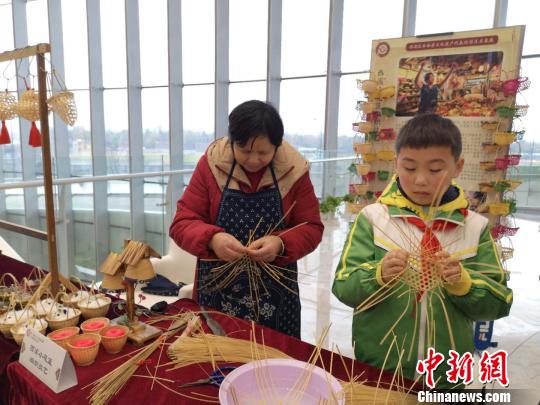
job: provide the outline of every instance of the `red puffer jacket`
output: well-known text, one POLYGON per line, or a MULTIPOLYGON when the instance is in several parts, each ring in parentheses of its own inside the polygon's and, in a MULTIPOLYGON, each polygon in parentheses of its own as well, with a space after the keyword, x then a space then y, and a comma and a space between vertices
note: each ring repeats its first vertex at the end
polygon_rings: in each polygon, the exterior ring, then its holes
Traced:
MULTIPOLYGON (((227 139, 223 138, 212 143, 199 161, 189 184, 177 204, 177 211, 169 232, 171 238, 183 249, 199 258, 216 258, 208 248, 208 244, 215 233, 222 232, 223 228, 216 226, 217 216, 223 188, 233 161, 231 149, 227 139)), ((319 204, 309 177, 309 166, 303 157, 288 143, 283 142, 276 153, 273 162, 274 169, 283 201, 283 209, 285 213, 295 201, 296 203, 284 221, 287 229, 299 224, 306 223, 283 234, 282 238, 285 248, 284 257, 276 260, 276 264, 281 266, 295 261, 313 251, 321 241, 324 228, 320 218, 319 204)), ((247 192, 252 189, 249 180, 239 165, 236 165, 229 187, 247 192)), ((257 191, 274 185, 268 168, 259 183, 257 191)), ((280 235, 284 230, 274 233, 280 235)))

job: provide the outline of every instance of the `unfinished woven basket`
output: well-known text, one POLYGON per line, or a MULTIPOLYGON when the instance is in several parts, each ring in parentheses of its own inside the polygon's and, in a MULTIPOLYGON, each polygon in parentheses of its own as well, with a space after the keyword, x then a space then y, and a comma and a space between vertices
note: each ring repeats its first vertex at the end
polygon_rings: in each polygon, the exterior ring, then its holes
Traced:
POLYGON ((77 117, 77 110, 73 92, 67 91, 60 91, 50 97, 47 101, 47 103, 51 111, 55 112, 67 125, 72 126, 75 124, 77 117))

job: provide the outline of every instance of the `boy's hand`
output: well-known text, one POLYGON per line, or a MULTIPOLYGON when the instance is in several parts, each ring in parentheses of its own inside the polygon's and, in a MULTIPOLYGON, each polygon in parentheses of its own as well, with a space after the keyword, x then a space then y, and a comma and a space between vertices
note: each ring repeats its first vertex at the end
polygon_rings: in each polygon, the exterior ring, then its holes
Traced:
POLYGON ((398 277, 406 268, 409 254, 404 250, 394 250, 389 252, 388 252, 382 260, 381 269, 382 278, 385 283, 389 283, 398 277))
POLYGON ((248 248, 247 253, 254 261, 258 262, 263 261, 268 263, 273 262, 276 258, 281 252, 283 248, 283 244, 282 240, 278 236, 270 235, 256 240, 250 244, 248 248))
POLYGON ((459 260, 451 257, 447 252, 442 252, 437 254, 435 258, 435 267, 439 273, 439 274, 445 283, 453 283, 461 281, 461 275, 462 269, 459 260))
POLYGON ((231 262, 236 260, 242 256, 247 253, 247 248, 239 241, 232 235, 225 232, 220 232, 215 234, 212 238, 209 243, 209 248, 214 251, 214 252, 218 258, 227 262, 231 262))

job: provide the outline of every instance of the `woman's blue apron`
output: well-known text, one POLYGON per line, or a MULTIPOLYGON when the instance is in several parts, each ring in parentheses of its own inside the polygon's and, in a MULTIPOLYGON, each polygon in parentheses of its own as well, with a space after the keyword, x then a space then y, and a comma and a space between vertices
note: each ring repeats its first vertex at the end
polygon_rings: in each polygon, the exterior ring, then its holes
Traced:
MULTIPOLYGON (((199 260, 199 265, 197 285, 199 305, 209 306, 228 314, 245 319, 254 321, 292 336, 300 338, 300 300, 298 292, 296 261, 284 267, 289 270, 275 269, 280 273, 279 282, 267 274, 266 270, 261 269, 262 285, 257 285, 259 300, 253 290, 253 283, 251 290, 247 271, 242 271, 230 282, 225 286, 216 287, 228 273, 218 279, 212 271, 226 262, 199 260), (284 283, 286 288, 279 284, 284 283)), ((251 241, 254 241, 264 236, 268 230, 280 221, 284 215, 281 198, 275 173, 270 163, 270 168, 275 187, 252 193, 246 193, 228 188, 236 162, 235 160, 229 173, 222 195, 216 225, 223 228, 243 244, 247 244, 250 232, 257 228, 251 241), (261 224, 257 225, 262 218, 261 224)), ((275 230, 284 229, 283 221, 275 230)))

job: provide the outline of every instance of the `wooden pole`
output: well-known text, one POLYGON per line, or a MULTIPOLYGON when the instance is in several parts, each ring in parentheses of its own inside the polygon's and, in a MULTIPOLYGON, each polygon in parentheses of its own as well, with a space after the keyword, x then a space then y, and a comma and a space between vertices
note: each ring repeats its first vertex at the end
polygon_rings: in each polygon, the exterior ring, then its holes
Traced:
POLYGON ((128 320, 130 325, 136 322, 135 313, 135 309, 134 296, 135 288, 134 283, 130 280, 126 280, 126 298, 127 310, 128 320))
POLYGON ((44 54, 40 52, 36 54, 38 73, 38 83, 41 133, 42 137, 42 155, 44 183, 45 201, 45 206, 48 240, 48 255, 49 271, 51 275, 51 288, 53 296, 57 296, 59 289, 59 279, 57 257, 55 219, 54 202, 52 178, 51 156, 50 145, 47 101, 47 92, 45 62, 44 54))

